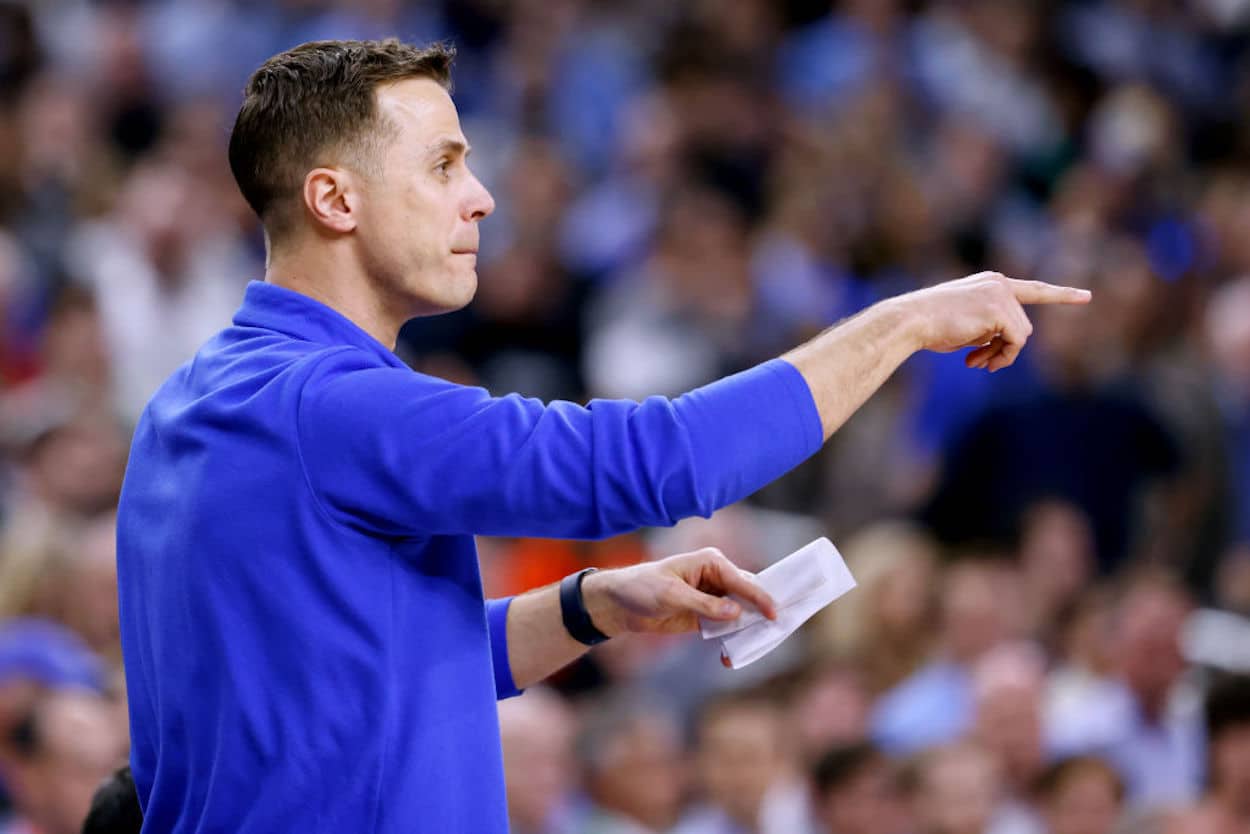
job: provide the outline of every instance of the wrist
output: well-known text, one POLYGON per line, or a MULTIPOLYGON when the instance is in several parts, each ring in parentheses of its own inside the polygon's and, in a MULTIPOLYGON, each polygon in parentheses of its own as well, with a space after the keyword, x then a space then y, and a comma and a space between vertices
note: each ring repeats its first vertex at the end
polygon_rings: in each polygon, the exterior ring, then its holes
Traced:
POLYGON ((909 354, 922 350, 926 345, 927 340, 925 330, 926 324, 924 312, 914 292, 886 299, 877 304, 874 311, 880 318, 889 332, 895 333, 906 346, 909 354))
POLYGON ((615 637, 626 630, 618 615, 619 607, 615 601, 611 590, 615 579, 615 570, 599 570, 584 576, 581 587, 583 602, 593 624, 598 630, 610 637, 615 637))

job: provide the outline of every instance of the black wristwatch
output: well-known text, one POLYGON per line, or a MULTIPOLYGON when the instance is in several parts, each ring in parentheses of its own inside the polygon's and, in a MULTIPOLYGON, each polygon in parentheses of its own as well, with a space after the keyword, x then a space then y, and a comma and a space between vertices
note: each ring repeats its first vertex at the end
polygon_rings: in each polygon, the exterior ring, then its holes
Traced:
POLYGON ((560 584, 560 600, 562 617, 565 628, 574 639, 588 646, 593 646, 608 640, 609 636, 601 632, 594 624, 586 608, 581 588, 582 580, 598 568, 591 567, 565 577, 560 584))

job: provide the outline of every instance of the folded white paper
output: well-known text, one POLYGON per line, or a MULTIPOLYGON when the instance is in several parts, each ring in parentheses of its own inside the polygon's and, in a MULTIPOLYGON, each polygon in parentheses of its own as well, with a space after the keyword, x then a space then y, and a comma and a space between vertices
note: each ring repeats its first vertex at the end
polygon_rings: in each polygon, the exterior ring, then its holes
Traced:
POLYGON ((733 621, 700 620, 703 639, 719 639, 724 653, 734 669, 740 669, 767 654, 814 614, 856 586, 843 558, 831 542, 823 536, 753 576, 754 581, 770 594, 777 605, 778 619, 769 621, 749 603, 737 598, 744 612, 733 621))

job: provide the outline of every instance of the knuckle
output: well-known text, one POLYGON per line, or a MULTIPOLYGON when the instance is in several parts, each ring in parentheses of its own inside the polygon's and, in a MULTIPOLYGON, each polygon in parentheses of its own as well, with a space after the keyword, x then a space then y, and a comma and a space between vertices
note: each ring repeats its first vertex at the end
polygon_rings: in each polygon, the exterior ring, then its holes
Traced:
POLYGON ((719 548, 708 546, 700 549, 698 552, 703 558, 718 562, 721 561, 727 561, 727 558, 719 548))

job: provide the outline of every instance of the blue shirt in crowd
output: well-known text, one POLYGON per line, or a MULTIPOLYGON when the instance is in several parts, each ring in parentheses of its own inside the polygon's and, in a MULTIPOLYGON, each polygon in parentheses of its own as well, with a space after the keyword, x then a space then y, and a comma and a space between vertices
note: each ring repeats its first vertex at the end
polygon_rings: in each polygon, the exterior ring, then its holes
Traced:
POLYGON ((508 830, 495 699, 516 694, 505 641, 508 600, 484 601, 473 535, 598 537, 704 514, 742 498, 792 468, 819 447, 823 432, 810 392, 796 368, 779 359, 676 398, 547 405, 515 395, 501 397, 414 372, 381 344, 340 314, 303 294, 253 281, 231 326, 212 339, 156 392, 137 425, 119 510, 118 557, 121 625, 131 724, 133 772, 149 832, 375 832, 496 834, 508 830))

